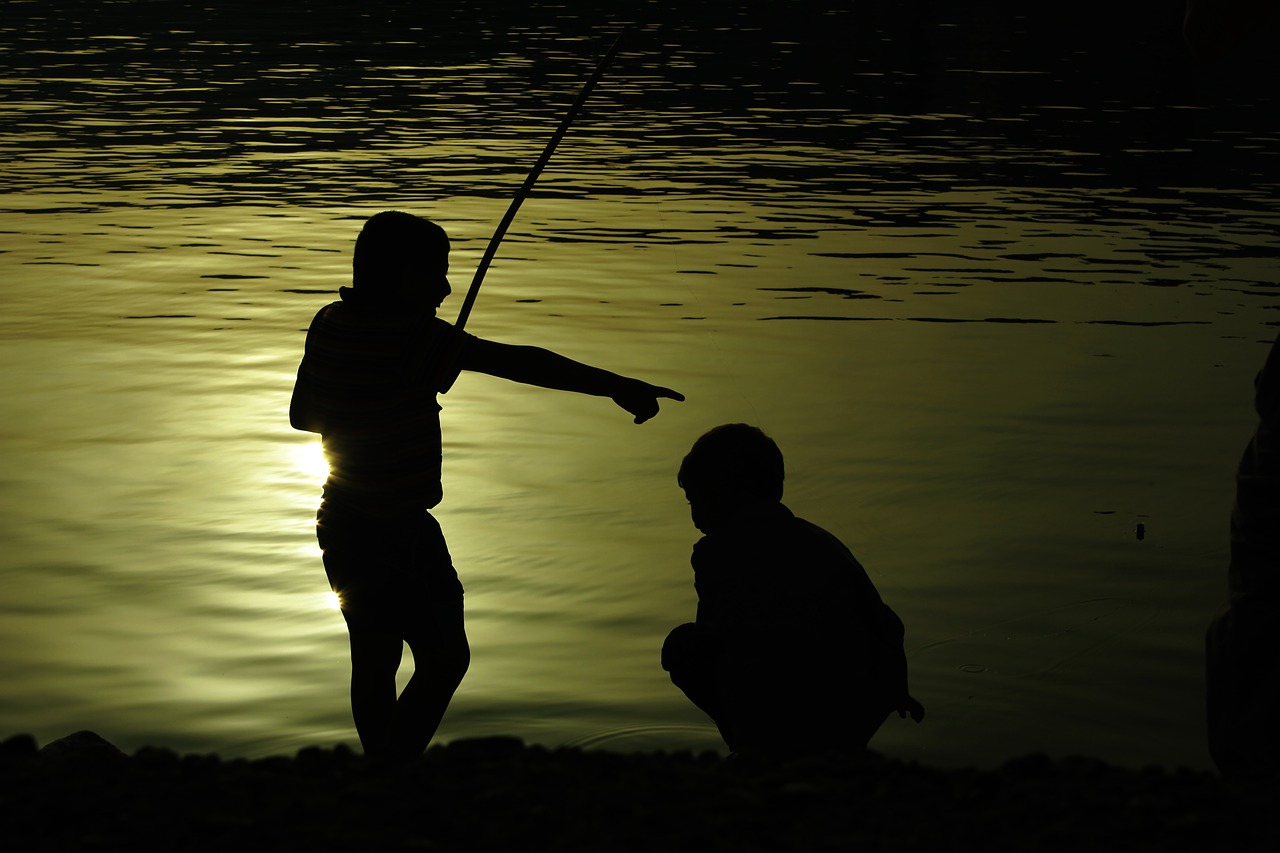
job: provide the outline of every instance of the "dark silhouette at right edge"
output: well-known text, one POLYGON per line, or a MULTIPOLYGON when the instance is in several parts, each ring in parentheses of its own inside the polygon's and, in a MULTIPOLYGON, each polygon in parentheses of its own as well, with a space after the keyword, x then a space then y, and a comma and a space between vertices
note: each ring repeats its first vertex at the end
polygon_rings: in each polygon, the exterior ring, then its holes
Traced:
MULTIPOLYGON (((1224 777, 1248 783, 1280 781, 1280 733, 1276 719, 1280 711, 1280 450, 1280 336, 1273 343, 1266 362, 1255 378, 1255 408, 1260 419, 1237 467, 1235 500, 1230 523, 1229 601, 1225 610, 1211 623, 1206 635, 1206 706, 1208 746, 1212 758, 1224 777)), ((1276 0, 1186 0, 1183 33, 1194 58, 1211 65, 1241 52, 1275 13, 1276 0)))
POLYGON ((675 685, 715 722, 727 746, 734 754, 781 757, 803 754, 859 755, 891 711, 922 720, 925 708, 908 694, 903 622, 883 601, 860 563, 834 535, 794 515, 782 502, 784 460, 776 444, 756 426, 727 423, 700 437, 681 465, 678 480, 689 501, 693 523, 705 536, 694 545, 692 559, 698 600, 696 620, 671 630, 662 650, 662 665, 675 685))
POLYGON ((1239 50, 1243 41, 1263 26, 1271 16, 1275 7, 1275 0, 1186 0, 1183 28, 1184 37, 1194 56, 1202 62, 1216 62, 1239 50))
POLYGON ((1245 779, 1280 779, 1280 612, 1280 336, 1255 380, 1255 406, 1260 420, 1239 464, 1236 477, 1236 495, 1230 527, 1229 605, 1212 623, 1206 637, 1208 734, 1210 754, 1224 776, 1245 779))

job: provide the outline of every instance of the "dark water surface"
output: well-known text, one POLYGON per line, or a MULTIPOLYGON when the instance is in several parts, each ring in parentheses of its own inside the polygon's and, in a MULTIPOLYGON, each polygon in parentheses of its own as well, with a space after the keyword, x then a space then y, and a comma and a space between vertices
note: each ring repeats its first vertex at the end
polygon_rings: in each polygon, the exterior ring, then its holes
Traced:
POLYGON ((616 31, 631 23, 622 51, 511 229, 469 324, 478 335, 540 346, 681 389, 690 399, 640 428, 608 405, 466 376, 444 400, 446 500, 438 510, 466 588, 474 665, 440 733, 446 738, 501 732, 544 743, 639 748, 716 748, 715 730, 666 681, 656 659, 665 631, 694 612, 687 551, 696 537, 673 473, 691 440, 714 423, 744 420, 764 426, 788 453, 788 504, 845 539, 906 623, 914 692, 930 707, 923 726, 891 720, 872 745, 894 755, 947 764, 990 764, 1024 752, 1089 753, 1121 763, 1208 766, 1202 735, 1202 629, 1222 599, 1232 465, 1251 428, 1249 385, 1278 319, 1275 109, 1264 50, 1207 72, 1188 61, 1167 3, 1137 3, 1101 28, 1087 15, 981 3, 713 4, 673 11, 657 4, 238 3, 6 3, 0 29, 6 97, 0 105, 0 260, 6 285, 0 534, 0 730, 49 738, 91 727, 118 743, 253 755, 354 739, 347 712, 345 631, 329 600, 311 529, 323 468, 311 437, 288 430, 286 408, 306 323, 348 275, 351 242, 364 216, 392 206, 437 218, 454 236, 454 286, 461 289, 516 188, 616 31))

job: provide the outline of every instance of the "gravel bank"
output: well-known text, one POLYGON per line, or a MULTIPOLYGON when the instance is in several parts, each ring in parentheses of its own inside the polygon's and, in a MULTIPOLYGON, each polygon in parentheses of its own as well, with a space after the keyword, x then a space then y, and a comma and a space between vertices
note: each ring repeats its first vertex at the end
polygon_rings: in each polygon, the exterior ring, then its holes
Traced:
POLYGON ((347 748, 306 748, 293 757, 226 760, 147 747, 128 757, 92 733, 79 733, 38 750, 32 737, 18 734, 0 745, 0 808, 8 850, 162 850, 695 851, 1036 851, 1219 851, 1280 849, 1280 835, 1268 819, 1276 792, 1229 787, 1216 774, 1158 769, 1129 770, 1086 758, 1053 761, 1038 755, 1012 761, 997 770, 942 770, 869 755, 857 760, 750 761, 684 753, 626 754, 529 746, 510 738, 463 740, 431 748, 421 762, 396 771, 381 771, 347 748))

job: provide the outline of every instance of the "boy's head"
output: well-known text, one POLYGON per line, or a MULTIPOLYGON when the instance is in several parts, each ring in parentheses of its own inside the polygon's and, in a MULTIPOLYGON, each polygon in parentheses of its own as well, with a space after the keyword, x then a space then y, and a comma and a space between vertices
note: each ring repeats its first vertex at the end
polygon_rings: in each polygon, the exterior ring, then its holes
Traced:
POLYGON ((368 218, 356 241, 353 258, 353 286, 365 298, 394 302, 428 303, 433 309, 451 292, 447 279, 450 244, 447 236, 440 226, 424 218, 397 211, 385 211, 368 218))
POLYGON ((700 437, 682 462, 676 479, 690 501, 695 525, 705 532, 709 525, 714 525, 724 513, 746 505, 779 502, 783 496, 784 467, 783 456, 776 443, 757 427, 738 423, 717 426, 700 437))

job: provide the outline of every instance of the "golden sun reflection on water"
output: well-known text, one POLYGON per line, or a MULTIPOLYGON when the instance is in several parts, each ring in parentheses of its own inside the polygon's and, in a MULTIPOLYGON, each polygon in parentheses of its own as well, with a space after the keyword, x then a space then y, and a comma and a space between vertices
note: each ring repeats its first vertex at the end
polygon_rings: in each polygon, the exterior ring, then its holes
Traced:
MULTIPOLYGON (((311 481, 317 483, 323 482, 328 477, 328 465, 321 442, 318 438, 301 444, 290 445, 289 451, 292 457, 292 462, 297 471, 311 481)), ((317 609, 326 610, 341 610, 341 599, 335 591, 329 590, 320 594, 315 600, 317 609)), ((306 550, 307 554, 319 562, 319 550, 315 545, 314 539, 309 539, 306 550)))
POLYGON ((329 470, 319 437, 304 444, 292 445, 290 449, 295 467, 309 479, 318 483, 323 481, 327 478, 329 470))

